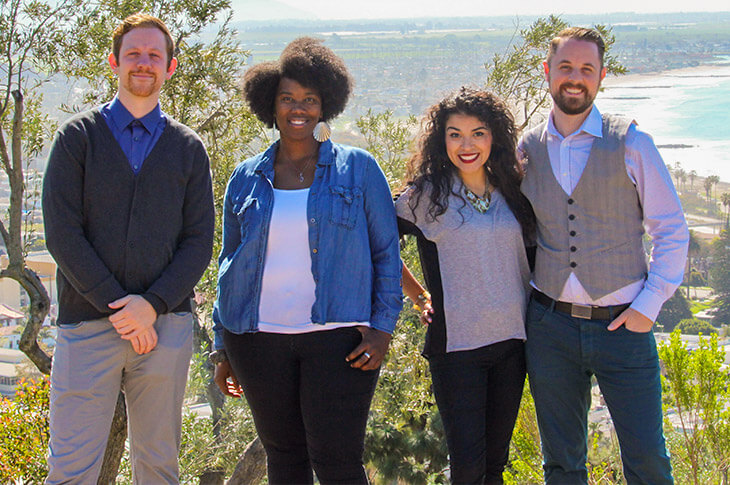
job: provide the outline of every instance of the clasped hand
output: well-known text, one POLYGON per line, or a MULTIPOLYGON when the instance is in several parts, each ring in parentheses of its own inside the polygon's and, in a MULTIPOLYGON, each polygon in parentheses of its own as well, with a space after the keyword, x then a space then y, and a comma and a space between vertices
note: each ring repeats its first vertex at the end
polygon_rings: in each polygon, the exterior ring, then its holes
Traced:
POLYGON ((159 340, 154 325, 157 318, 157 313, 150 303, 141 296, 131 294, 107 304, 112 309, 118 310, 108 318, 122 339, 129 340, 135 352, 139 354, 144 354, 153 350, 159 340))

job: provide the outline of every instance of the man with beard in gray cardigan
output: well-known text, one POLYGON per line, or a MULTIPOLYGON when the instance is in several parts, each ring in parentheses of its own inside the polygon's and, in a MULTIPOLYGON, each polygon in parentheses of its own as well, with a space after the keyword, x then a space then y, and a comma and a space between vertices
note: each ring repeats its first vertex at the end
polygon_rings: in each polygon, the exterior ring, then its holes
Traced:
POLYGON ((124 390, 128 413, 132 471, 134 483, 177 483, 182 402, 192 350, 191 298, 194 287, 211 259, 214 225, 214 213, 209 161, 201 139, 191 130, 165 115, 159 108, 160 88, 175 70, 174 43, 166 26, 158 19, 145 14, 133 14, 115 29, 109 62, 119 81, 118 93, 111 102, 70 118, 59 130, 50 153, 44 180, 43 205, 47 246, 58 265, 58 335, 52 370, 48 483, 97 483, 119 390, 124 390))

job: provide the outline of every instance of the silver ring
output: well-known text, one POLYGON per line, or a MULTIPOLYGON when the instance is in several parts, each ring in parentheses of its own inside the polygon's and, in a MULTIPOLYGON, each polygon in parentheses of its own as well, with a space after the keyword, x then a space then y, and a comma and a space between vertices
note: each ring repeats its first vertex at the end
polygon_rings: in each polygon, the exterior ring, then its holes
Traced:
POLYGON ((364 352, 363 355, 368 359, 372 358, 371 357, 371 356, 368 352, 364 352))

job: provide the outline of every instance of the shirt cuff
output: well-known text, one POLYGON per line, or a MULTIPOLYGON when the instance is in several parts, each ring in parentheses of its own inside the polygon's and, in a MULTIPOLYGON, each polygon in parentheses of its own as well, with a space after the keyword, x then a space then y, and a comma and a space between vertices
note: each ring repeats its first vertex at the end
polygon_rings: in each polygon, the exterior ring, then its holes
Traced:
MULTIPOLYGON (((397 323, 399 313, 396 313, 392 316, 389 311, 381 311, 371 314, 370 323, 371 328, 372 328, 391 334, 393 333, 397 323)), ((402 305, 402 299, 400 299, 401 303, 402 305)), ((400 307, 398 310, 400 311, 400 307)))
POLYGON ((96 308, 100 312, 104 314, 108 314, 115 312, 107 305, 127 295, 127 292, 122 288, 114 277, 110 275, 104 282, 87 292, 83 292, 82 296, 96 308))
POLYGON ((222 327, 219 329, 213 329, 214 335, 214 350, 224 350, 223 337, 223 329, 222 327))
POLYGON ((150 293, 146 293, 141 295, 154 309, 158 316, 164 314, 168 312, 167 305, 162 299, 155 295, 150 293))
POLYGON ((648 318, 654 323, 666 299, 662 296, 652 292, 645 287, 638 295, 631 304, 630 307, 648 318))

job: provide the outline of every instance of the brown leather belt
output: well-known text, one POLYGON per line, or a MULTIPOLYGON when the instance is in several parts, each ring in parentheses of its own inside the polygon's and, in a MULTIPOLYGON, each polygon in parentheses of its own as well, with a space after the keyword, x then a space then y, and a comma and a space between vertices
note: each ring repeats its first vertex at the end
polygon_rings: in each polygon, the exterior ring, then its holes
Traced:
POLYGON ((601 320, 611 320, 615 318, 622 312, 628 308, 630 304, 619 305, 602 307, 576 304, 554 300, 540 291, 533 289, 532 296, 535 300, 543 305, 551 307, 556 311, 570 315, 575 318, 601 320))

